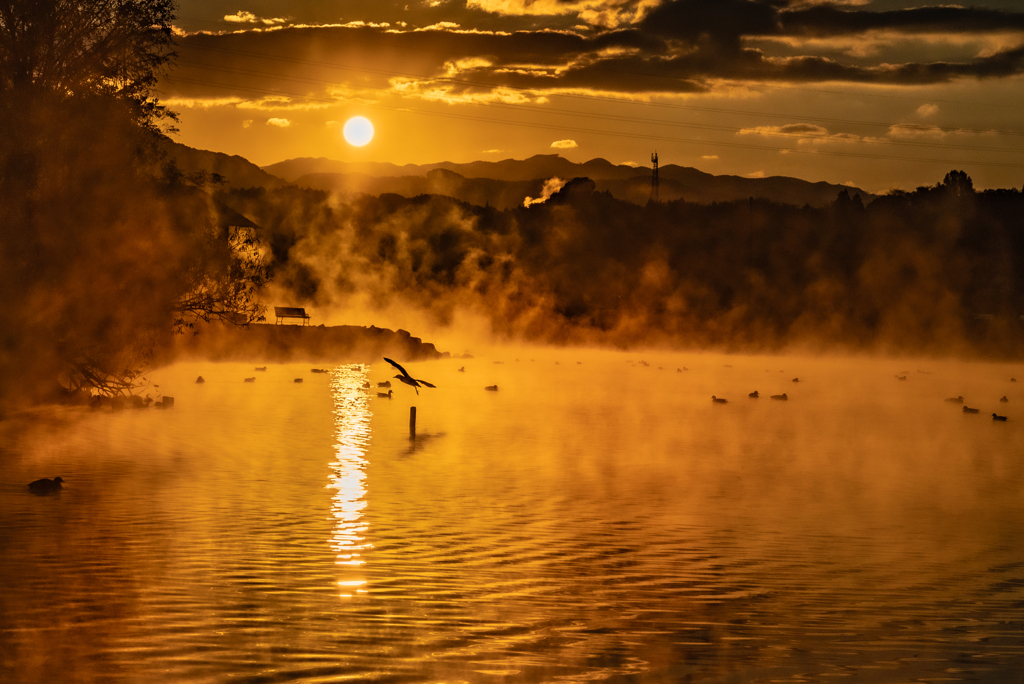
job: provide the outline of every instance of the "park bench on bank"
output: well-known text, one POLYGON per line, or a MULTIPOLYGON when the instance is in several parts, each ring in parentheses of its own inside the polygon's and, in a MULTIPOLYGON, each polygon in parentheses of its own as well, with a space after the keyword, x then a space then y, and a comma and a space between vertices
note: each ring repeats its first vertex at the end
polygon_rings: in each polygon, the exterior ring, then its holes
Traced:
POLYGON ((276 324, 281 324, 283 319, 288 318, 295 318, 302 319, 304 325, 309 325, 310 315, 306 313, 304 308, 288 307, 275 307, 276 324))

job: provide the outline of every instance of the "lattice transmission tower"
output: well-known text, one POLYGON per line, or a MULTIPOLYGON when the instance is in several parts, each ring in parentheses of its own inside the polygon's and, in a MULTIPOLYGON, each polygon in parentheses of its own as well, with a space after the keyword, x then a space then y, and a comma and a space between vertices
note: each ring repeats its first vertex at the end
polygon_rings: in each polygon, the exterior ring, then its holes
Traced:
POLYGON ((651 159, 653 166, 653 172, 651 190, 651 199, 656 202, 659 201, 659 187, 658 164, 658 156, 657 151, 651 154, 651 159))

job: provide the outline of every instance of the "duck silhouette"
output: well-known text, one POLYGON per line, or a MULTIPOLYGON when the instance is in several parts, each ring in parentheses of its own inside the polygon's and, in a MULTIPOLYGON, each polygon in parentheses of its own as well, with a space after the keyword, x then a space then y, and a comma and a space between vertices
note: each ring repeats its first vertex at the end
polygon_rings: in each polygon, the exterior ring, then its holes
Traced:
POLYGON ((962 404, 964 400, 962 396, 958 396, 954 398, 947 398, 943 401, 947 402, 952 403, 962 404))
POLYGON ((992 417, 994 421, 999 421, 1003 422, 1007 421, 1007 417, 998 415, 996 413, 992 413, 992 417))
POLYGON ((32 482, 27 485, 30 490, 34 493, 41 494, 48 494, 54 492, 60 491, 62 488, 63 479, 59 476, 52 479, 43 478, 32 482))
POLYGON ((499 390, 497 385, 491 385, 493 386, 488 386, 484 388, 487 391, 491 391, 495 392, 499 390))
POLYGON ((1008 403, 1009 401, 1008 399, 1005 395, 1001 397, 999 401, 1002 403, 1008 403))
POLYGON ((393 390, 389 389, 387 393, 382 393, 378 392, 377 395, 378 398, 382 398, 391 399, 392 397, 393 390))
POLYGON ((381 388, 389 388, 392 386, 390 382, 391 381, 382 381, 384 382, 379 382, 378 381, 377 386, 381 388))
POLYGON ((979 413, 979 409, 975 408, 971 408, 967 406, 964 406, 962 410, 964 414, 968 413, 975 414, 979 413))
POLYGON ((759 392, 757 391, 756 391, 749 393, 748 397, 749 396, 751 398, 759 398, 759 392))
POLYGON ((780 395, 771 395, 770 398, 774 400, 784 400, 784 401, 788 400, 788 397, 786 393, 784 393, 780 395))
POLYGON ((721 398, 719 398, 713 395, 711 399, 713 403, 716 403, 723 404, 727 403, 727 399, 721 398))

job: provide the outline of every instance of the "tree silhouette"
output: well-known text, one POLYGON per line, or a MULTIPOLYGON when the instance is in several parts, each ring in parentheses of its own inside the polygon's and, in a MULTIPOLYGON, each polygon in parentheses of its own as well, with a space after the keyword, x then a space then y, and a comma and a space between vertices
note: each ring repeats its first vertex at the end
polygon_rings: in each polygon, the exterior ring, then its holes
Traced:
POLYGON ((255 295, 267 279, 254 224, 218 204, 203 188, 216 178, 183 174, 163 163, 159 145, 176 117, 159 102, 153 91, 158 75, 174 56, 171 29, 173 0, 0 0, 0 299, 5 303, 8 324, 0 332, 0 401, 13 395, 28 399, 51 388, 47 378, 60 377, 64 386, 118 394, 135 389, 143 366, 169 333, 190 328, 195 321, 218 318, 238 324, 261 319, 264 308, 255 295))

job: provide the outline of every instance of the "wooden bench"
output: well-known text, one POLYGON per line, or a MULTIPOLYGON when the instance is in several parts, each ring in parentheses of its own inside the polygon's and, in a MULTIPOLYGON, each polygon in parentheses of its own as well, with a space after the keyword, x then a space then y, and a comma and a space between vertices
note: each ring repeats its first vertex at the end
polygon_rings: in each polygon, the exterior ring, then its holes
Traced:
POLYGON ((308 325, 311 316, 305 312, 304 308, 288 307, 275 307, 276 324, 281 324, 283 319, 288 318, 297 318, 303 320, 303 325, 308 325))

